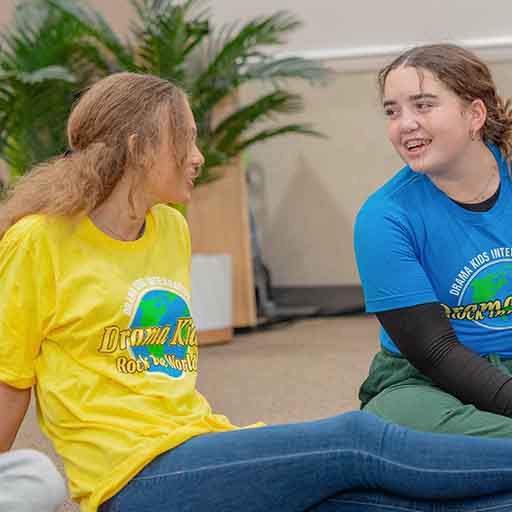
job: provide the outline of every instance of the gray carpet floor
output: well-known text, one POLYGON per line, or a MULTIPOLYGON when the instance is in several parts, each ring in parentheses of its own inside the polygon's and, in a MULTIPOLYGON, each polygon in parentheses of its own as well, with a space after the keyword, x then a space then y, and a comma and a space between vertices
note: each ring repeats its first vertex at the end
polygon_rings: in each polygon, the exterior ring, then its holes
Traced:
MULTIPOLYGON (((260 421, 272 424, 301 421, 320 418, 358 408, 357 389, 367 372, 373 354, 378 348, 378 322, 371 316, 355 315, 349 316, 305 320, 287 324, 276 325, 273 329, 236 336, 229 344, 204 346, 200 350, 199 390, 207 397, 215 412, 226 414, 234 424, 244 425, 260 421)), ((38 428, 32 403, 15 444, 15 448, 30 447, 47 452, 60 464, 49 443, 42 435, 38 428)), ((69 502, 62 507, 61 512, 78 510, 77 506, 69 502)))

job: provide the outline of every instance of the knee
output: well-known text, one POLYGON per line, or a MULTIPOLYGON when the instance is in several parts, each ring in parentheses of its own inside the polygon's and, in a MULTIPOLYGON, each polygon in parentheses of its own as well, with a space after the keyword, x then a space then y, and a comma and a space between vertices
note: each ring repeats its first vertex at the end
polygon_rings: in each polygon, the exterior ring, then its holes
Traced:
POLYGON ((44 454, 34 450, 27 450, 11 452, 17 456, 14 473, 17 490, 21 494, 20 498, 26 504, 27 510, 33 510, 53 512, 63 503, 66 498, 67 494, 65 481, 49 457, 44 454))
POLYGON ((350 438, 355 443, 362 440, 366 443, 373 438, 380 438, 386 423, 374 414, 364 411, 352 411, 334 417, 334 421, 338 422, 338 427, 342 429, 347 438, 350 438))

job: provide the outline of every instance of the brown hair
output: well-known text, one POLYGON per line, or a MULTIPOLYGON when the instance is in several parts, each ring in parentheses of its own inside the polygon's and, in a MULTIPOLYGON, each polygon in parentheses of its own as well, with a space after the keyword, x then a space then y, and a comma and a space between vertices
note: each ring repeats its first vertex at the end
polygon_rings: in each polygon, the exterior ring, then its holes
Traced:
POLYGON ((512 103, 509 98, 506 102, 497 94, 497 89, 488 66, 470 51, 454 44, 434 44, 415 47, 404 52, 378 73, 378 84, 381 97, 383 96, 386 79, 391 71, 402 66, 412 67, 429 71, 442 82, 462 100, 468 103, 481 98, 487 109, 487 118, 481 130, 483 140, 497 145, 508 160, 512 155, 512 103))
POLYGON ((16 222, 23 217, 35 213, 72 217, 90 212, 107 198, 126 171, 139 172, 142 180, 145 171, 151 164, 151 157, 161 140, 164 131, 162 114, 168 119, 164 129, 168 132, 178 167, 184 164, 188 147, 188 134, 185 129, 185 117, 186 95, 181 89, 169 81, 150 75, 123 72, 111 75, 97 82, 83 94, 69 116, 67 130, 70 155, 57 157, 37 166, 8 190, 6 199, 0 207, 0 238, 16 222), (131 145, 129 141, 131 135, 136 135, 131 145))

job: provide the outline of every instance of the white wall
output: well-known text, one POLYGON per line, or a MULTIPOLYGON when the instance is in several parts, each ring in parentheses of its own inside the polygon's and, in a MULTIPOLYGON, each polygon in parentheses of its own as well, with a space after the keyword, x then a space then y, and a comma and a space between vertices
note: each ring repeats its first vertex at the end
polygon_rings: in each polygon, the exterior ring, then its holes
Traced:
POLYGON ((350 0, 261 0, 257 2, 226 0, 212 0, 212 15, 215 22, 221 24, 281 10, 292 10, 303 22, 303 26, 290 39, 285 49, 296 52, 313 53, 324 53, 329 51, 343 55, 362 54, 369 52, 380 52, 399 47, 425 42, 443 40, 463 41, 470 46, 492 45, 497 46, 512 46, 512 2, 508 0, 494 0, 488 3, 477 0, 432 0, 416 3, 406 0, 359 0, 355 2, 350 0))

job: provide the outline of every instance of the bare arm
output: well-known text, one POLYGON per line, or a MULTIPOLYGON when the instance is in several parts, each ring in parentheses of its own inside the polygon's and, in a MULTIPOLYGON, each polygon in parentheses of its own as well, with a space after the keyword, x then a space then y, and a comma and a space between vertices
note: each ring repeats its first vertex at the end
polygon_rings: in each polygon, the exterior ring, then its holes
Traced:
POLYGON ((0 382, 0 452, 8 451, 11 447, 14 441, 19 428, 27 410, 30 400, 31 392, 31 388, 25 389, 18 389, 0 382))

